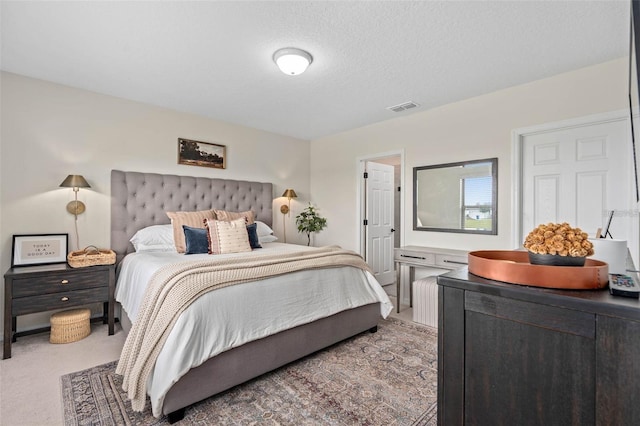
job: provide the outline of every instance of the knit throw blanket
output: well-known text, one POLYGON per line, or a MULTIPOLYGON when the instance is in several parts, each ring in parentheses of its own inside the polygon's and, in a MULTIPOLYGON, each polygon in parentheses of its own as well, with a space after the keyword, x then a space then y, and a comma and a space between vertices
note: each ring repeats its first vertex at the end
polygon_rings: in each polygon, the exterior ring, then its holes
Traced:
POLYGON ((133 411, 143 411, 145 406, 147 379, 164 344, 174 324, 181 313, 201 295, 213 290, 245 282, 255 281, 274 276, 307 269, 349 266, 371 271, 359 254, 333 246, 309 251, 272 255, 267 255, 249 258, 213 259, 182 262, 161 267, 151 278, 137 317, 125 342, 117 368, 116 373, 123 376, 123 389, 131 400, 133 411))

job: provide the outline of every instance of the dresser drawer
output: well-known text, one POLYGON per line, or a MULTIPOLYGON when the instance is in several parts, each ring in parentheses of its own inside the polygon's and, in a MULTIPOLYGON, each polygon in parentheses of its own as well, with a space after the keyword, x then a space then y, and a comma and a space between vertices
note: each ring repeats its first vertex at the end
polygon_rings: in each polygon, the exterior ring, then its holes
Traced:
POLYGON ((455 269, 459 268, 468 264, 468 256, 462 256, 443 254, 436 254, 435 263, 436 265, 441 266, 448 269, 455 269))
POLYGON ((108 287, 105 286, 80 290, 62 292, 47 294, 25 298, 14 298, 12 301, 12 315, 14 316, 63 308, 89 304, 99 302, 105 302, 109 300, 108 287))
POLYGON ((410 263, 417 264, 422 264, 426 266, 434 265, 435 260, 435 255, 432 253, 426 253, 418 251, 414 251, 401 249, 395 249, 395 260, 397 261, 410 263))
POLYGON ((45 275, 29 278, 21 278, 13 280, 12 289, 13 297, 16 298, 62 292, 66 292, 96 287, 104 287, 108 286, 109 280, 109 270, 103 270, 93 271, 87 270, 88 271, 54 273, 49 275, 45 275))

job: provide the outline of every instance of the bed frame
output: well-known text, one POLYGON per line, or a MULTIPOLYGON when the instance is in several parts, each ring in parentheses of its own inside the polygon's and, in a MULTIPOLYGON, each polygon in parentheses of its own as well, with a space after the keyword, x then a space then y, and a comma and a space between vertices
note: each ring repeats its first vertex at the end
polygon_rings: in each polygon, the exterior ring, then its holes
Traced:
MULTIPOLYGON (((257 219, 272 227, 273 188, 271 183, 267 183, 122 171, 111 170, 111 248, 116 252, 118 264, 126 254, 135 251, 129 240, 138 230, 147 226, 170 223, 165 211, 191 211, 215 208, 233 211, 253 210, 257 219)), ((364 331, 375 331, 380 317, 380 307, 378 302, 346 311, 260 339, 222 353, 191 370, 176 382, 165 397, 162 412, 167 415, 170 423, 174 423, 184 417, 186 407, 190 405, 364 331)), ((122 309, 121 322, 126 333, 129 323, 126 314, 122 309)))

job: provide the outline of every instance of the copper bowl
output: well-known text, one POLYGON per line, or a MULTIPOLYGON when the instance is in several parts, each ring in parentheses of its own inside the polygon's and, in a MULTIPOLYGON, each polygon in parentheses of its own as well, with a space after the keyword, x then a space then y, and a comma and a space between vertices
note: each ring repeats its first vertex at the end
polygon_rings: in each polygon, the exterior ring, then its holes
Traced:
POLYGON ((560 289, 583 290, 592 290, 606 288, 609 279, 608 270, 608 264, 604 262, 587 258, 583 267, 552 266, 531 264, 527 252, 518 250, 512 251, 494 250, 486 251, 473 251, 468 254, 468 268, 469 272, 478 276, 492 280, 521 285, 560 289))

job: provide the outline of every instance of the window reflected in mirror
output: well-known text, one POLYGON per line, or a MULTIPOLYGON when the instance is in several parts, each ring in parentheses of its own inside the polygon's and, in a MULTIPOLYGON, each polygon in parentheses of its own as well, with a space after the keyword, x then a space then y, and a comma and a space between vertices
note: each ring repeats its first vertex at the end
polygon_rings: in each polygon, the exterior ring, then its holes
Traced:
POLYGON ((427 231, 488 234, 497 235, 497 158, 417 167, 413 168, 413 229, 427 231))

